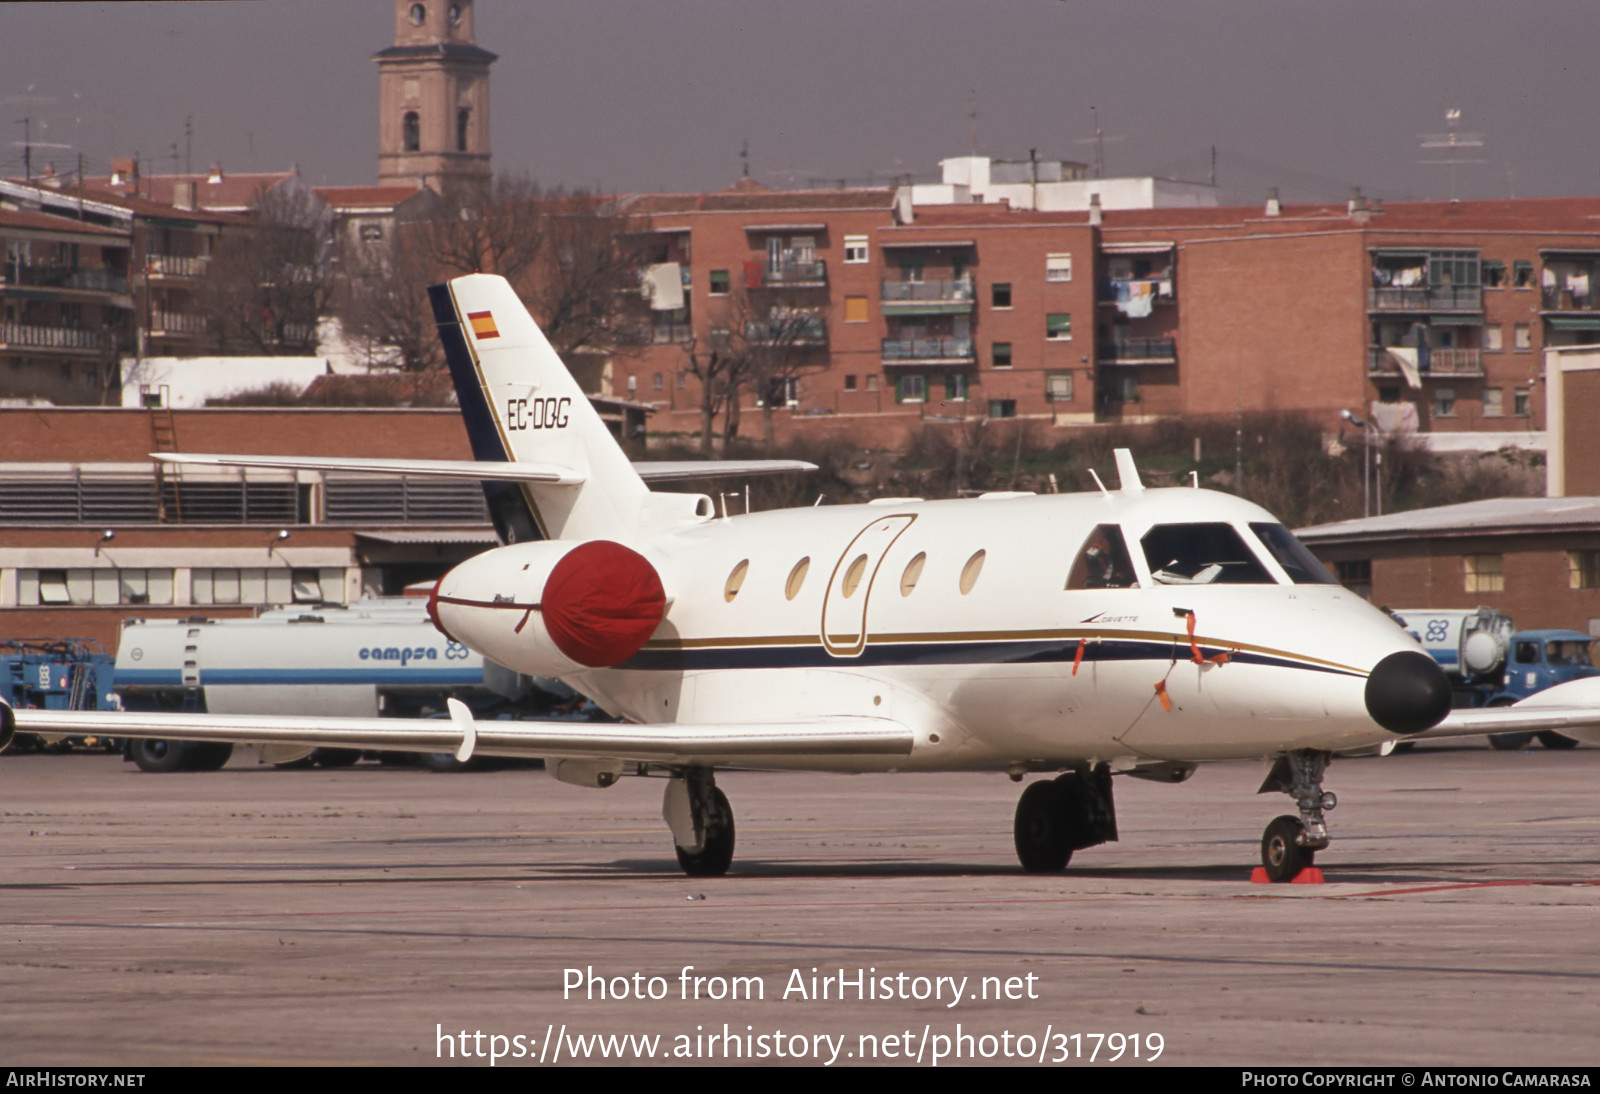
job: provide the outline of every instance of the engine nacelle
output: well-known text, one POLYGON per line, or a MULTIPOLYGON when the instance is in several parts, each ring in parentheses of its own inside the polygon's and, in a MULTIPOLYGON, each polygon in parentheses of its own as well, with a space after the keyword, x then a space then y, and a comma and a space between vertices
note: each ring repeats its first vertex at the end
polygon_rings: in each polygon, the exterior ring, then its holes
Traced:
POLYGON ((665 616, 666 596, 658 573, 648 560, 629 548, 608 540, 580 542, 551 541, 516 544, 487 552, 461 564, 440 580, 429 601, 429 612, 439 630, 509 668, 534 676, 559 676, 591 668, 610 667, 629 659, 650 638, 665 616))

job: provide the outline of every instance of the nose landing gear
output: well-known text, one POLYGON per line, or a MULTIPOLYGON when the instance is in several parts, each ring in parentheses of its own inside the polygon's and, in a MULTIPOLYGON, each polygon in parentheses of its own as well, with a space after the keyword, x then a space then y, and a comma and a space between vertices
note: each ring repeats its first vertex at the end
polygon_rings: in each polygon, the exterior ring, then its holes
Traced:
POLYGON ((1330 841, 1323 813, 1337 807, 1337 796, 1322 789, 1322 778, 1332 755, 1328 752, 1301 750, 1280 756, 1257 793, 1284 792, 1295 798, 1299 816, 1281 815, 1267 826, 1261 842, 1262 866, 1271 882, 1290 882, 1304 869, 1313 865, 1315 853, 1327 847, 1330 841))

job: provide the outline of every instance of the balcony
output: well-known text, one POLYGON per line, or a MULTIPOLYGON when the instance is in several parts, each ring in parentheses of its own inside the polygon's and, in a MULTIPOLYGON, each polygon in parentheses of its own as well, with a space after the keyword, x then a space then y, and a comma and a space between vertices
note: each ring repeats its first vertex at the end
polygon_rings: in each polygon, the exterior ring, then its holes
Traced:
MULTIPOLYGON (((1427 366, 1418 370, 1422 378, 1480 378, 1485 376, 1481 348, 1432 348, 1428 350, 1427 366)), ((1368 376, 1374 378, 1397 378, 1403 375, 1402 370, 1384 347, 1369 347, 1368 376)))
POLYGON ((768 265, 762 268, 760 287, 775 288, 822 287, 826 285, 826 263, 822 260, 810 261, 786 261, 778 265, 768 265))
POLYGON ((921 281, 882 281, 882 311, 886 316, 897 315, 963 314, 972 312, 975 300, 974 284, 970 278, 921 281))
POLYGON ((1483 310, 1481 286, 1413 286, 1409 287, 1374 287, 1369 289, 1368 310, 1372 312, 1394 311, 1399 312, 1477 312, 1483 310))
POLYGON ((0 350, 25 350, 82 354, 100 354, 110 347, 108 332, 59 327, 40 326, 0 321, 0 350))
POLYGON ((1124 314, 1135 318, 1150 314, 1153 305, 1175 303, 1174 283, 1170 275, 1147 278, 1115 278, 1099 283, 1097 298, 1099 303, 1113 305, 1124 314))
POLYGON ((1106 365, 1171 364, 1176 364, 1176 341, 1169 339, 1126 339, 1119 342, 1099 345, 1097 349, 1097 362, 1106 365))
POLYGON ((909 339, 884 339, 881 344, 883 361, 885 365, 908 363, 971 364, 974 360, 974 341, 970 338, 944 336, 940 337, 909 339))
POLYGON ((807 316, 747 322, 745 328, 746 341, 754 344, 772 346, 821 346, 827 344, 827 326, 823 318, 807 316))
POLYGON ((128 281, 113 270, 102 268, 75 268, 62 266, 9 263, 4 266, 4 281, 7 286, 34 287, 118 294, 128 294, 128 281))
POLYGON ((206 333, 207 325, 205 317, 186 313, 157 310, 153 310, 149 315, 148 332, 152 337, 173 336, 200 336, 206 333))
POLYGON ((209 256, 185 256, 152 253, 147 256, 147 274, 153 278, 170 278, 199 279, 205 277, 210 261, 209 256))

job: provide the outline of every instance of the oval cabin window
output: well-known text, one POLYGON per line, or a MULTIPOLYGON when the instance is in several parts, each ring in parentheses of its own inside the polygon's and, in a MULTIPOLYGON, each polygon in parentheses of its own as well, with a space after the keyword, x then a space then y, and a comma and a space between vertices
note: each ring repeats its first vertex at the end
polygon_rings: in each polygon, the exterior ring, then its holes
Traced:
POLYGON ((969 594, 978 580, 984 564, 986 554, 986 550, 978 550, 967 562, 962 570, 959 583, 960 591, 963 595, 969 594))
POLYGON ((863 576, 868 562, 868 556, 863 553, 852 562, 844 576, 841 588, 842 595, 847 598, 851 597, 858 587, 863 576))
POLYGON ((804 557, 796 564, 788 577, 785 588, 786 598, 792 601, 798 595, 808 573, 810 561, 809 557, 804 557))
POLYGON ((922 573, 926 560, 926 552, 920 552, 907 565, 902 575, 900 583, 900 591, 902 596, 909 596, 916 586, 922 573))
POLYGON ((749 568, 749 559, 739 561, 730 574, 725 585, 724 594, 726 601, 732 602, 738 594, 743 584, 749 568))

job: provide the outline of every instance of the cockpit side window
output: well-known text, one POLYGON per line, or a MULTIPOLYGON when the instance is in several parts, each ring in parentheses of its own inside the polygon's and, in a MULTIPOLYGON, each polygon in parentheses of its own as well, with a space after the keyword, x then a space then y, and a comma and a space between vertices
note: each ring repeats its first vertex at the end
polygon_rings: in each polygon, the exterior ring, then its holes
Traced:
POLYGON ((1295 584, 1339 584, 1339 582, 1291 532, 1281 524, 1269 522, 1251 522, 1250 527, 1264 544, 1295 584))
POLYGON ((1167 585, 1218 584, 1273 584, 1274 580, 1249 548, 1238 531, 1228 523, 1204 523, 1157 525, 1144 535, 1141 541, 1150 570, 1157 583, 1167 585))
POLYGON ((1116 524, 1103 524, 1096 527, 1083 544, 1070 570, 1065 588, 1069 590, 1136 587, 1137 581, 1121 529, 1116 524))

